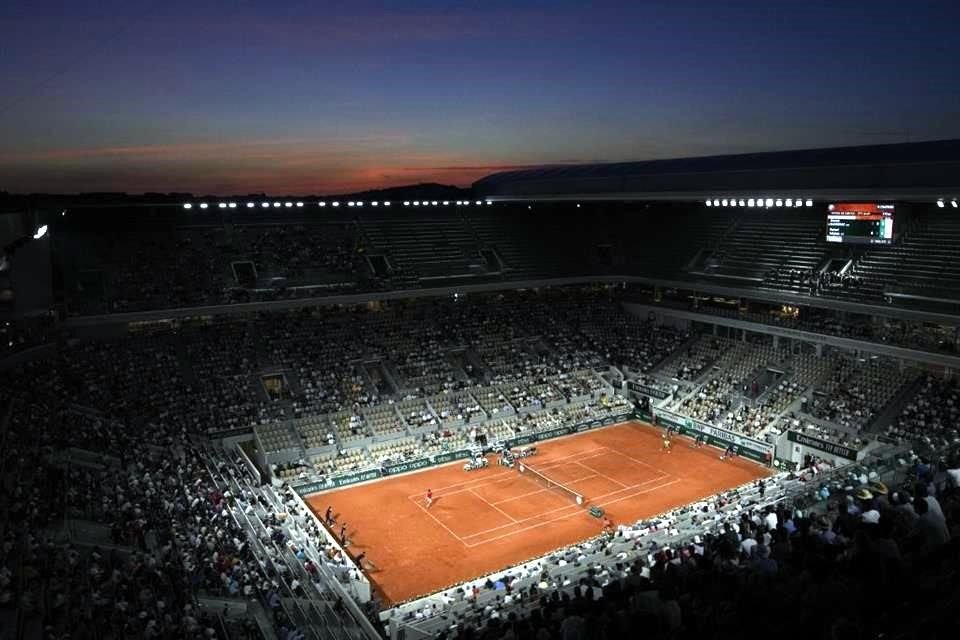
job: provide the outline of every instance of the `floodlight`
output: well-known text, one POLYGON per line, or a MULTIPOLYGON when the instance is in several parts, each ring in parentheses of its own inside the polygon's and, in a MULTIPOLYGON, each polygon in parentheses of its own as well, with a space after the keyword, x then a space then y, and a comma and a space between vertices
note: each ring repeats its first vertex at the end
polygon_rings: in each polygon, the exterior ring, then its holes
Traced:
POLYGON ((705 201, 705 205, 708 207, 712 207, 712 201, 708 199, 705 201))
POLYGON ((420 201, 413 201, 413 205, 415 206, 419 206, 420 205, 420 201))
POLYGON ((785 206, 788 207, 793 207, 793 199, 791 198, 789 198, 785 200, 785 206))
POLYGON ((222 208, 227 208, 227 204, 223 202, 219 202, 221 203, 218 203, 218 208, 224 209, 222 208))
POLYGON ((251 208, 255 207, 255 203, 251 202, 247 202, 246 205, 247 208, 251 208))
POLYGON ((768 208, 773 206, 774 200, 771 198, 767 198, 764 203, 767 208, 768 206, 768 208))
POLYGON ((201 209, 206 209, 208 208, 208 204, 206 203, 201 203, 200 206, 201 209))
POLYGON ((444 206, 448 206, 449 205, 449 201, 444 201, 442 203, 444 206))
POLYGON ((742 199, 740 199, 738 204, 739 204, 740 208, 741 207, 745 206, 745 201, 742 199))
POLYGON ((754 198, 750 198, 747 202, 748 203, 748 207, 754 207, 756 202, 754 198))
POLYGON ((373 201, 372 200, 371 205, 375 207, 379 206, 379 202, 377 201, 373 201))
POLYGON ((951 202, 951 206, 954 208, 958 208, 958 203, 957 199, 952 199, 951 202))
POLYGON ((489 206, 490 205, 492 205, 492 201, 487 200, 485 203, 485 204, 489 206))
POLYGON ((348 207, 353 207, 355 206, 355 202, 353 201, 349 201, 348 203, 348 207))
MULTIPOLYGON (((945 207, 945 203, 943 199, 938 199, 937 201, 937 205, 939 208, 943 208, 945 207)), ((185 208, 189 207, 187 206, 189 205, 185 205, 185 208)))
POLYGON ((33 239, 38 240, 44 237, 47 233, 48 229, 48 225, 41 225, 36 231, 33 236, 33 239))
POLYGON ((274 208, 279 208, 281 205, 281 203, 279 202, 274 202, 273 205, 274 208))
POLYGON ((813 206, 813 202, 812 199, 807 199, 805 205, 806 203, 806 207, 811 207, 813 206))
POLYGON ((408 201, 404 201, 403 204, 403 206, 409 206, 410 204, 410 202, 408 201))
POLYGON ((364 206, 364 202, 362 201, 357 201, 356 204, 356 206, 360 207, 364 206))
POLYGON ((293 203, 291 202, 285 202, 284 205, 285 207, 289 208, 293 206, 293 203))
POLYGON ((713 206, 718 207, 720 206, 720 200, 718 199, 714 199, 713 202, 713 206))
MULTIPOLYGON (((190 203, 187 203, 183 204, 183 209, 188 209, 186 210, 192 209, 193 205, 190 203)), ((941 208, 943 206, 943 202, 941 201, 940 200, 940 204, 941 208)))
POLYGON ((438 201, 432 201, 431 204, 432 206, 436 206, 438 205, 438 201))
POLYGON ((727 207, 728 205, 728 201, 727 199, 723 199, 721 200, 722 206, 727 207))
POLYGON ((339 201, 334 201, 332 204, 333 207, 339 207, 340 203, 339 201))
POLYGON ((296 207, 303 207, 304 205, 304 203, 299 201, 297 202, 296 203, 296 207))
POLYGON ((479 206, 480 205, 482 204, 481 201, 476 201, 475 204, 479 206))
POLYGON ((776 199, 775 204, 778 208, 779 207, 783 206, 783 202, 782 199, 776 199))
POLYGON ((237 208, 237 204, 234 202, 230 202, 228 205, 229 208, 233 209, 237 208))
POLYGON ((383 206, 387 207, 390 206, 391 202, 389 201, 385 201, 383 204, 383 206))
POLYGON ((322 201, 317 204, 321 207, 326 207, 327 203, 324 201, 322 201))

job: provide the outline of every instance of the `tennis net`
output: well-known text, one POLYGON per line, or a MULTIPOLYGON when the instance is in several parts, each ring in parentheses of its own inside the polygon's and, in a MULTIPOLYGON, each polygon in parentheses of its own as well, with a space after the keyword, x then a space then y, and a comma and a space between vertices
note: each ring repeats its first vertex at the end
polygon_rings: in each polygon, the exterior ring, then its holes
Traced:
POLYGON ((519 463, 517 466, 519 473, 543 486, 546 489, 555 491, 569 498, 579 505, 583 505, 586 501, 583 495, 556 481, 523 463, 519 463))

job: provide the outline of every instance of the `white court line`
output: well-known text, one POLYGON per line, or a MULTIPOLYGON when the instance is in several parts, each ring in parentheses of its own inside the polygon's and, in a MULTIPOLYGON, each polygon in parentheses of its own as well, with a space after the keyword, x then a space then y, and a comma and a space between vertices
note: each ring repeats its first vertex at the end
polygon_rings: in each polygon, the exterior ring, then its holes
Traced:
MULTIPOLYGON (((606 501, 596 506, 606 506, 647 493, 658 490, 667 486, 681 482, 684 478, 675 478, 675 479, 665 483, 637 493, 607 501, 606 501)), ((710 496, 714 494, 706 494, 710 496)))
POLYGON ((514 523, 518 521, 495 505, 496 504, 491 503, 481 496, 477 494, 470 488, 470 493, 480 500, 500 513, 506 517, 514 523))
POLYGON ((631 486, 620 482, 610 477, 587 465, 581 462, 577 462, 578 465, 590 471, 593 471, 596 475, 601 477, 607 480, 624 488, 631 486))
POLYGON ((648 463, 638 459, 632 457, 621 452, 613 449, 607 449, 611 452, 615 454, 626 458, 638 464, 640 464, 655 470, 661 473, 668 473, 660 468, 648 463))
MULTIPOLYGON (((476 543, 463 543, 469 548, 477 547, 484 544, 515 535, 524 531, 538 528, 551 523, 569 518, 578 514, 574 513, 556 517, 549 520, 516 530, 476 543)), ((646 493, 658 490, 681 481, 679 478, 669 482, 620 498, 603 503, 600 503, 595 506, 606 506, 624 500, 630 499, 646 493)), ((478 534, 474 534, 466 537, 473 537, 478 534)))
POLYGON ((466 546, 467 546, 465 541, 431 513, 430 511, 416 500, 412 500, 413 503, 421 509, 429 516, 438 524, 442 527, 452 536, 466 546))
MULTIPOLYGON (((543 488, 538 490, 518 495, 513 497, 498 501, 491 504, 501 504, 540 493, 550 491, 550 489, 543 488)), ((599 477, 595 474, 594 474, 566 482, 566 484, 573 484, 578 482, 596 477, 599 477)))
MULTIPOLYGON (((434 491, 435 496, 445 490, 475 483, 485 484, 490 479, 511 474, 511 470, 503 470, 488 476, 484 475, 479 477, 475 477, 469 480, 443 487, 434 491)), ((423 495, 425 492, 420 492, 408 496, 409 500, 423 495)), ((456 490, 445 495, 450 495, 457 492, 466 490, 470 487, 456 490)), ((497 482, 501 482, 506 480, 496 480, 489 483, 493 484, 497 482)))
MULTIPOLYGON (((437 496, 448 489, 476 483, 480 483, 471 488, 477 488, 491 484, 495 484, 501 482, 509 481, 509 478, 503 478, 499 480, 490 480, 506 475, 515 476, 518 472, 514 469, 498 472, 492 475, 485 475, 461 482, 445 486, 434 491, 434 495, 437 496)), ((570 458, 578 456, 586 455, 586 459, 603 455, 605 451, 609 450, 605 447, 599 447, 594 449, 588 450, 582 454, 576 453, 561 457, 550 459, 546 459, 542 467, 553 468, 557 466, 562 462, 570 458)), ((449 492, 443 495, 452 495, 469 489, 469 487, 449 492)), ((422 496, 423 492, 409 495, 407 499, 414 499, 422 496)))
MULTIPOLYGON (((669 474, 665 474, 658 477, 639 484, 630 486, 612 491, 595 497, 590 501, 603 499, 623 492, 641 487, 652 482, 656 482, 665 478, 669 474)), ((541 517, 548 514, 563 510, 572 509, 579 510, 579 505, 571 504, 552 509, 515 521, 518 524, 541 517)), ((505 524, 475 533, 463 536, 466 539, 501 529, 510 526, 510 524, 505 524)))

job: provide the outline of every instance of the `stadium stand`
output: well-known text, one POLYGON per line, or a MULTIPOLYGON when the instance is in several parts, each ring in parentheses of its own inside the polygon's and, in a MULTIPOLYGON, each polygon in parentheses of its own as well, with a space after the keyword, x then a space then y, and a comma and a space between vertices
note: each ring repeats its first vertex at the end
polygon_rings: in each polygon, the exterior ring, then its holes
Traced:
POLYGON ((957 254, 955 244, 952 240, 960 231, 960 223, 951 217, 933 215, 919 216, 915 226, 901 238, 899 243, 884 250, 868 251, 853 265, 853 273, 861 279, 863 293, 877 299, 888 293, 958 300, 957 279, 960 274, 956 267, 957 254))
POLYGON ((773 212, 749 210, 736 218, 733 223, 700 258, 701 266, 698 271, 709 276, 744 280, 776 287, 793 285, 788 281, 784 282, 784 276, 792 271, 812 272, 822 267, 829 250, 824 238, 825 219, 821 213, 806 210, 773 212))
MULTIPOLYGON (((192 445, 185 432, 161 422, 143 431, 87 409, 71 408, 66 396, 42 396, 36 390, 39 379, 5 376, 2 382, 6 402, 3 417, 4 482, 3 519, 2 596, 6 605, 15 605, 18 618, 10 628, 19 628, 26 638, 64 637, 149 638, 172 636, 193 638, 284 637, 299 625, 304 637, 359 637, 356 624, 328 603, 320 611, 312 599, 313 616, 304 618, 295 570, 281 557, 255 553, 261 542, 229 515, 232 509, 253 509, 249 496, 219 486, 210 471, 241 475, 243 470, 212 450, 192 445)), ((275 526, 267 544, 285 546, 289 535, 275 526)))
MULTIPOLYGON (((688 199, 674 203, 589 203, 589 217, 568 202, 384 211, 367 207, 282 218, 150 211, 121 223, 129 208, 68 217, 53 234, 59 317, 54 314, 0 322, 0 538, 0 636, 31 640, 74 638, 253 638, 293 640, 562 638, 738 638, 758 630, 813 638, 944 637, 955 614, 960 509, 956 371, 957 222, 926 204, 899 214, 891 245, 835 246, 825 241, 822 207, 785 209, 716 208, 688 199), (322 523, 301 496, 433 465, 472 462, 477 454, 604 425, 633 416, 711 439, 714 447, 764 447, 753 459, 773 474, 551 552, 386 609, 372 570, 351 546, 352 531, 322 523)), ((640 179, 624 166, 621 184, 640 179)))
MULTIPOLYGON (((8 403, 3 459, 45 460, 40 468, 10 467, 23 486, 34 486, 33 502, 60 506, 24 512, 27 503, 11 503, 11 522, 50 531, 53 547, 44 557, 89 568, 92 581, 71 585, 32 564, 9 569, 39 577, 10 593, 41 625, 61 629, 74 620, 57 602, 70 599, 72 607, 115 607, 116 596, 104 597, 99 577, 154 557, 168 577, 152 584, 150 597, 111 617, 116 635, 149 636, 156 629, 233 638, 239 633, 301 633, 307 638, 356 635, 362 623, 336 603, 342 596, 336 585, 349 560, 321 528, 312 530, 319 556, 303 551, 304 539, 284 533, 291 517, 269 494, 287 486, 471 446, 472 429, 490 442, 619 414, 633 408, 602 376, 608 365, 674 390, 671 377, 698 385, 694 400, 681 397, 674 408, 753 436, 792 428, 860 450, 865 436, 848 433, 868 426, 887 401, 914 388, 900 417, 885 435, 912 442, 921 433, 956 440, 952 422, 932 404, 953 388, 929 378, 913 386, 911 374, 880 359, 860 364, 841 354, 789 353, 760 337, 744 341, 661 326, 623 311, 608 289, 496 294, 375 309, 288 311, 160 325, 110 339, 58 344, 58 358, 25 363, 3 377, 8 403), (255 425, 256 442, 264 454, 293 452, 273 467, 278 486, 259 487, 235 460, 193 442, 196 436, 255 425), (405 364, 427 358, 445 365, 421 368, 415 398, 391 378, 409 379, 405 364), (272 396, 257 382, 269 370, 287 375, 288 395, 272 396), (178 545, 208 539, 217 556, 177 553, 178 545), (59 468, 55 453, 67 447, 95 452, 59 468), (826 399, 808 416, 799 405, 805 393, 826 399), (485 384, 466 386, 473 377, 453 364, 471 363, 485 384), (485 339, 488 329, 508 338, 509 349, 485 339), (208 603, 224 599, 238 610, 226 612, 208 603), (94 546, 77 542, 98 536, 104 539, 94 546), (436 327, 457 325, 453 336, 436 327), (460 361, 447 358, 447 349, 461 354, 460 361)), ((666 514, 660 522, 626 525, 612 539, 585 543, 562 565, 548 560, 538 571, 509 581, 511 600, 495 589, 481 588, 480 600, 450 592, 451 602, 406 621, 447 635, 466 634, 467 626, 499 638, 508 622, 522 629, 563 624, 569 613, 541 618, 554 604, 602 595, 608 604, 637 588, 633 575, 661 581, 674 563, 636 544, 665 531, 681 565, 691 557, 723 576, 796 571, 784 548, 805 548, 815 539, 803 531, 835 532, 841 519, 827 503, 828 528, 822 520, 786 511, 788 486, 808 492, 823 485, 815 476, 778 475, 758 498, 759 487, 716 497, 713 510, 729 511, 733 523, 763 538, 767 501, 790 528, 766 527, 769 539, 733 566, 718 523, 706 534, 696 510, 666 514), (676 544, 693 529, 704 543, 676 544)), ((680 604, 684 629, 696 630, 698 607, 680 604)), ((917 537, 899 538, 913 558, 930 551, 917 537)), ((937 488, 950 523, 954 518, 951 488, 937 488)), ((845 532, 846 545, 856 545, 859 533, 845 532)), ((12 550, 36 543, 17 537, 12 550)), ((806 502, 791 503, 806 514, 812 507, 806 502)), ((830 486, 843 495, 847 480, 830 486)))
POLYGON ((947 239, 957 234, 956 223, 935 210, 900 213, 897 236, 892 246, 841 247, 824 241, 824 213, 817 208, 772 209, 683 207, 662 205, 602 210, 596 224, 584 224, 581 216, 559 205, 535 217, 530 211, 440 208, 435 212, 388 217, 372 211, 277 220, 184 218, 178 222, 155 222, 140 229, 91 229, 77 221, 58 235, 60 266, 69 313, 82 315, 259 301, 272 301, 362 292, 545 278, 635 275, 731 285, 754 291, 778 291, 816 298, 829 297, 858 302, 913 306, 957 300, 947 239))

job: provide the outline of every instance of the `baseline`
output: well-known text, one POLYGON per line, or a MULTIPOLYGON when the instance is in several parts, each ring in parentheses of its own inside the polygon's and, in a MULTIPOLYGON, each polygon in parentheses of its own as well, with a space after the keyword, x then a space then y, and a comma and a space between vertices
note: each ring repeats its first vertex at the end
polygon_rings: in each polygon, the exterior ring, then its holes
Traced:
MULTIPOLYGON (((434 494, 437 495, 449 489, 475 483, 480 483, 476 486, 483 486, 490 484, 507 481, 508 479, 504 478, 497 480, 490 480, 493 478, 500 478, 506 475, 516 476, 516 471, 512 469, 508 469, 491 475, 486 475, 450 485, 434 490, 434 494)), ((582 453, 575 453, 570 455, 545 460, 544 464, 537 468, 539 469, 543 468, 553 468, 567 459, 577 456, 582 456, 582 453)), ((608 450, 605 446, 586 451, 587 459, 603 455, 608 450)), ((468 487, 445 493, 444 495, 449 495, 471 489, 468 487)), ((413 499, 422 496, 425 492, 420 492, 409 495, 407 499, 413 499)))

